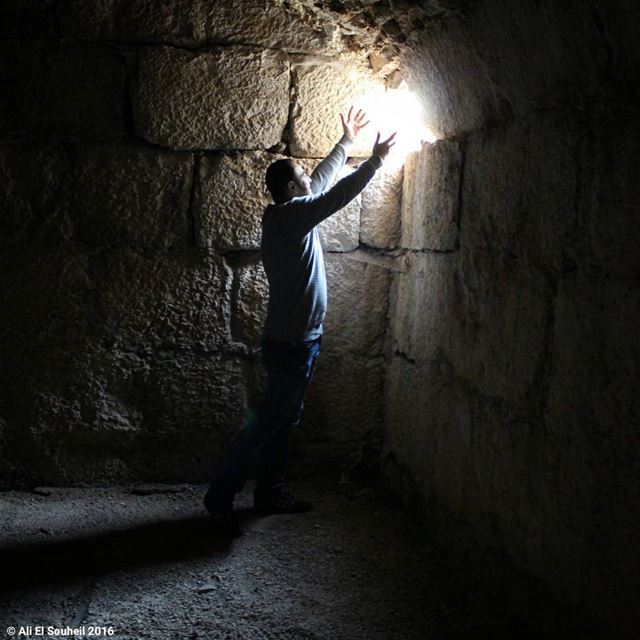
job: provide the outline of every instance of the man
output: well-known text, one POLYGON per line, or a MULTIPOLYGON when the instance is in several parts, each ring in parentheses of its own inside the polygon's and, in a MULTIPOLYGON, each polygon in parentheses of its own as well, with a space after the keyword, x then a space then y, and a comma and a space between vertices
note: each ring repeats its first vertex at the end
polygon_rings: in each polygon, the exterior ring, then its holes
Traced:
POLYGON ((256 457, 258 462, 254 500, 256 511, 262 514, 306 512, 313 507, 310 503, 295 498, 285 491, 285 475, 291 430, 300 424, 305 395, 320 348, 327 302, 326 281, 323 255, 316 225, 342 208, 360 193, 381 165, 394 143, 395 133, 381 143, 379 132, 371 156, 357 170, 326 189, 347 160, 347 151, 361 130, 368 124, 361 109, 352 117, 352 107, 346 119, 340 114, 344 135, 329 154, 309 176, 293 160, 279 160, 270 165, 266 173, 266 183, 275 203, 266 207, 262 222, 262 260, 269 284, 268 310, 262 336, 261 353, 267 376, 264 396, 256 421, 249 421, 234 439, 225 467, 212 483, 203 501, 219 535, 236 538, 242 533, 233 510, 234 495, 243 488, 249 468, 256 457))

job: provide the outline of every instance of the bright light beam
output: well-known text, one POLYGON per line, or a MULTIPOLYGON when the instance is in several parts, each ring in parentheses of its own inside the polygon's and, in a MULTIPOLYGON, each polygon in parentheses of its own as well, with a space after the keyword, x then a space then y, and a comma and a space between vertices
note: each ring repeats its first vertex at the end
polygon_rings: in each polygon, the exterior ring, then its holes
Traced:
POLYGON ((424 111, 418 97, 408 87, 404 80, 397 89, 385 89, 381 87, 367 93, 364 97, 363 106, 371 122, 371 126, 381 133, 381 139, 388 137, 393 131, 397 131, 396 141, 384 165, 400 166, 408 155, 411 151, 419 151, 423 142, 433 143, 438 139, 431 130, 425 125, 424 111))

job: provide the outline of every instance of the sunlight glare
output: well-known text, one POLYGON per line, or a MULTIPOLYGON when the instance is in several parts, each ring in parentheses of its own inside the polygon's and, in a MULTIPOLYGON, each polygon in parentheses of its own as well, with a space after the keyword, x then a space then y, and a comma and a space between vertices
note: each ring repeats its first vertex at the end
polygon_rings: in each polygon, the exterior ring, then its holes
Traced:
POLYGON ((420 150, 423 142, 433 143, 438 139, 426 125, 424 119, 424 111, 418 97, 408 87, 404 80, 397 89, 385 89, 381 87, 371 91, 365 96, 364 107, 375 131, 380 131, 381 139, 388 137, 393 131, 397 131, 396 142, 390 153, 388 160, 396 164, 402 164, 409 153, 420 150))

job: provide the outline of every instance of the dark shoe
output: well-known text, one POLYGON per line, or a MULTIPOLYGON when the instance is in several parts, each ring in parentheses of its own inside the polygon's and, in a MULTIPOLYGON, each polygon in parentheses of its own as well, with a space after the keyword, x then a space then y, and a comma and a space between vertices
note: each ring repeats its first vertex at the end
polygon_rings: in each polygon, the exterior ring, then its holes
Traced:
POLYGON ((254 499, 254 504, 256 512, 261 515, 282 514, 304 513, 310 511, 313 507, 312 503, 297 499, 288 493, 284 492, 279 495, 269 500, 259 499, 254 499))
POLYGON ((207 508, 209 514, 214 533, 217 537, 224 538, 238 538, 244 534, 238 522, 237 517, 232 508, 228 507, 222 508, 217 508, 207 508))
POLYGON ((210 492, 208 492, 203 501, 206 509, 208 513, 216 536, 222 538, 238 538, 244 533, 238 523, 237 517, 233 510, 232 501, 224 504, 215 502, 210 492))

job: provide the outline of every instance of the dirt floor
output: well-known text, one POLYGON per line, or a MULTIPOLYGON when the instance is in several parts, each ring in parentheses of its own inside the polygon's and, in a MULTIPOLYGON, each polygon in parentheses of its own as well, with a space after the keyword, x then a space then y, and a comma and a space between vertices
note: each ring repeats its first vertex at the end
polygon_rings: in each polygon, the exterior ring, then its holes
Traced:
POLYGON ((316 508, 308 514, 259 517, 252 512, 250 487, 237 500, 245 535, 225 545, 213 539, 201 500, 206 487, 189 485, 92 488, 56 488, 0 493, 2 590, 0 594, 0 634, 13 625, 17 637, 53 637, 78 630, 74 637, 94 638, 97 633, 120 639, 329 640, 423 640, 485 637, 488 618, 495 636, 500 624, 481 601, 480 594, 468 593, 468 581, 452 574, 428 543, 425 534, 408 516, 367 489, 349 497, 341 494, 334 483, 321 481, 294 483, 292 493, 313 501, 316 508))

